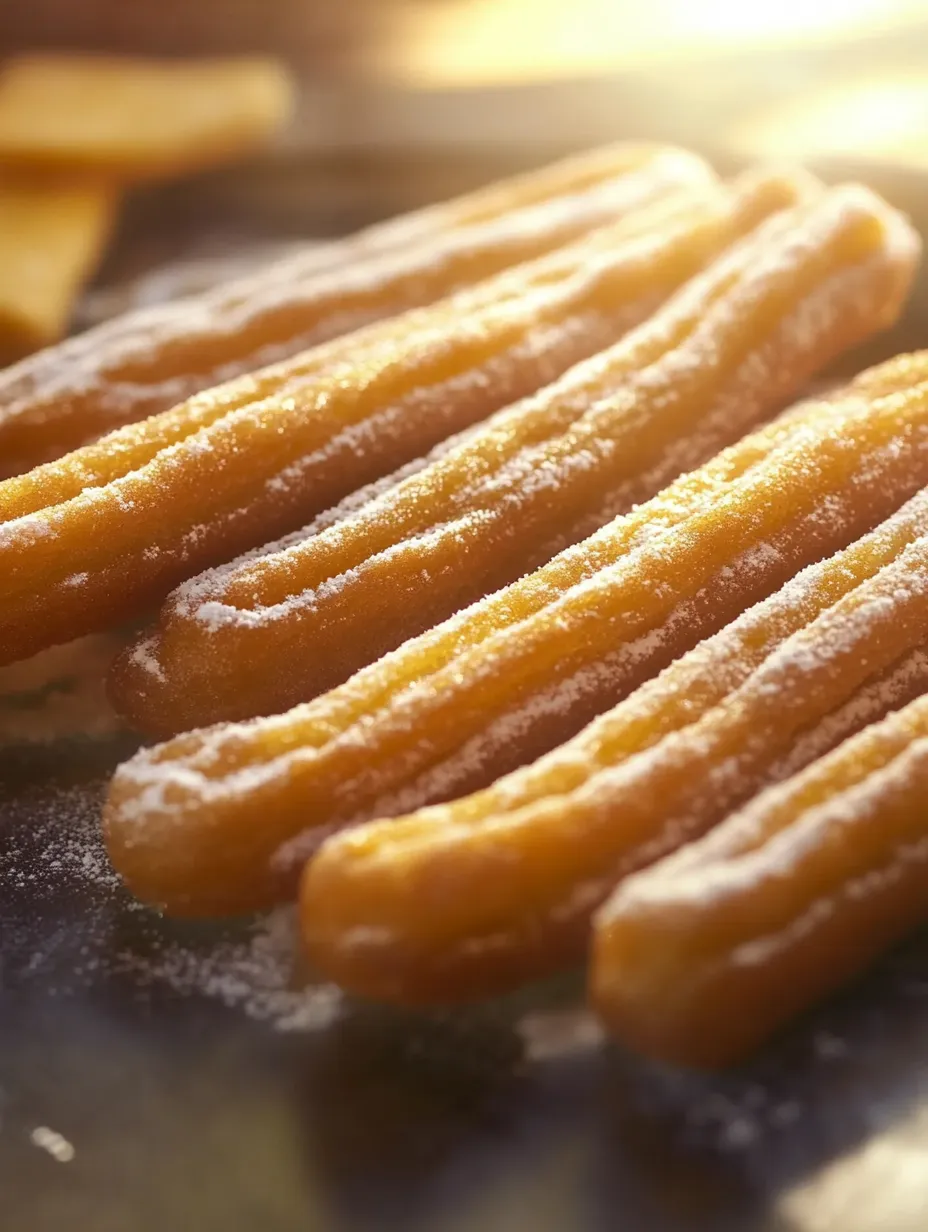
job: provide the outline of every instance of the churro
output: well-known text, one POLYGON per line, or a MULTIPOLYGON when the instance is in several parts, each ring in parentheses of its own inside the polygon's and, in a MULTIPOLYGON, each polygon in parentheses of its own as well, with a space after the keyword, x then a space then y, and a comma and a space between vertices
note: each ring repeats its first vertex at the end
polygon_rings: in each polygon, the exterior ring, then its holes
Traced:
POLYGON ((221 162, 253 149, 281 126, 293 108, 293 87, 281 63, 260 57, 174 61, 72 54, 29 54, 7 59, 0 71, 0 165, 18 170, 107 179, 119 183, 171 175, 221 162))
MULTIPOLYGON (((416 458, 441 440, 543 385, 638 322, 715 252, 795 196, 799 182, 790 176, 769 176, 756 181, 755 192, 702 199, 670 213, 650 210, 449 299, 310 351, 293 360, 199 395, 175 410, 123 429, 58 461, 0 484, 0 572, 6 581, 0 601, 0 662, 27 656, 45 646, 119 623, 162 599, 180 580, 298 527, 357 488, 416 458)), ((914 242, 900 220, 900 261, 914 258, 914 242)))
MULTIPOLYGON (((691 468, 797 394, 811 374, 849 346, 896 318, 909 282, 912 260, 897 217, 865 190, 845 187, 775 216, 683 288, 666 306, 610 350, 587 361, 538 394, 502 412, 431 464, 317 535, 271 547, 185 584, 165 605, 157 631, 121 659, 110 688, 119 708, 136 726, 163 735, 212 722, 278 712, 336 686, 374 659, 473 601, 531 570, 691 468)), ((741 191, 749 197, 757 188, 750 180, 741 191)))
POLYGON ((176 304, 161 304, 129 313, 29 359, 0 376, 0 478, 22 472, 74 449, 107 431, 170 408, 203 389, 267 365, 411 307, 422 306, 519 263, 543 255, 605 223, 622 218, 678 190, 688 189, 695 197, 720 198, 724 191, 707 165, 693 154, 667 147, 623 144, 392 222, 329 245, 310 247, 272 262, 267 268, 176 304))
POLYGON ((854 386, 824 402, 802 407, 742 441, 537 571, 419 636, 329 693, 280 716, 188 734, 139 754, 116 772, 106 812, 107 841, 113 862, 139 896, 178 912, 219 913, 248 909, 292 892, 294 876, 331 828, 375 817, 389 817, 478 788, 556 746, 693 645, 781 586, 802 567, 846 545, 887 517, 928 481, 928 354, 909 366, 922 382, 871 398, 854 386))
POLYGON ((611 1029, 635 1048, 676 1062, 712 1067, 738 1060, 801 1010, 841 986, 925 918, 928 899, 928 832, 924 807, 928 783, 928 696, 923 696, 849 740, 793 778, 767 790, 705 838, 622 883, 596 917, 590 986, 595 1006, 611 1029))
POLYGON ((823 721, 843 709, 846 723, 874 674, 906 667, 879 685, 888 706, 925 680, 924 666, 911 662, 928 635, 928 491, 924 490, 877 530, 836 555, 803 571, 778 592, 686 655, 560 749, 475 796, 391 822, 376 823, 328 841, 306 873, 303 892, 304 929, 311 954, 325 972, 356 992, 402 1001, 426 1001, 487 994, 582 957, 593 912, 621 877, 710 829, 778 773, 783 757, 815 757, 807 734, 821 741, 830 734, 823 721))
MULTIPOLYGON (((58 339, 66 329, 76 295, 98 261, 113 223, 115 194, 107 187, 18 180, 5 177, 0 185, 0 365, 58 339)), ((0 456, 0 475, 4 474, 4 464, 0 456)))

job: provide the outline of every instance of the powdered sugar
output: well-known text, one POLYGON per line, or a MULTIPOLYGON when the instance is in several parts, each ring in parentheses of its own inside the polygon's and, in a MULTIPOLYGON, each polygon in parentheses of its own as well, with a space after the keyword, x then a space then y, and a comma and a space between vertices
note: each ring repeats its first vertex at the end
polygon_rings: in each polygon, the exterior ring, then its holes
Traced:
POLYGON ((15 889, 34 886, 49 894, 68 886, 83 886, 104 894, 116 889, 120 883, 103 850, 99 830, 99 812, 103 785, 92 783, 87 786, 72 788, 33 789, 4 806, 4 841, 0 849, 0 885, 15 889))
POLYGON ((916 649, 873 681, 866 684, 845 704, 831 713, 820 723, 799 737, 788 755, 772 767, 769 778, 771 782, 787 778, 796 773, 855 733, 928 690, 928 653, 921 649, 916 649))
POLYGON ((290 356, 318 342, 467 283, 474 260, 485 275, 559 245, 682 184, 707 185, 711 174, 697 159, 659 151, 630 171, 627 163, 602 164, 602 178, 550 186, 551 198, 459 227, 456 203, 412 216, 400 227, 390 224, 326 246, 308 246, 251 275, 172 304, 159 304, 126 314, 24 361, 4 374, 2 397, 5 421, 45 427, 91 406, 97 432, 178 403, 195 391, 290 356), (197 356, 196 342, 201 339, 212 359, 205 369, 197 356), (163 351, 181 355, 163 371, 163 351), (445 279, 436 286, 436 271, 445 279))
POLYGON ((125 950, 114 957, 114 968, 129 972, 140 985, 162 984, 181 995, 195 995, 217 1000, 230 1009, 237 1009, 253 1019, 271 1024, 275 1030, 290 1032, 318 1031, 329 1026, 340 1011, 341 995, 334 986, 301 979, 297 971, 300 948, 296 912, 290 907, 276 910, 254 922, 243 939, 221 940, 205 948, 175 943, 163 943, 147 956, 125 950))
POLYGON ((0 550, 11 548, 18 549, 51 537, 54 533, 54 528, 48 518, 38 513, 33 513, 0 523, 0 550))
MULTIPOLYGON (((545 391, 504 412, 433 464, 318 535, 269 545, 264 559, 255 554, 181 588, 163 616, 177 646, 186 621, 217 634, 222 628, 259 634, 275 623, 304 621, 308 640, 326 623, 326 598, 341 596, 341 579, 361 581, 375 569, 381 578, 392 552, 400 578, 410 566, 401 544, 439 565, 431 574, 430 605, 440 616, 484 589, 480 543, 502 539, 511 558, 509 575, 491 574, 497 585, 541 561, 651 491, 686 464, 695 464, 787 395, 821 357, 821 347, 833 347, 832 333, 865 328, 882 275, 882 254, 839 268, 775 321, 770 335, 725 377, 727 332, 741 327, 742 316, 763 306, 818 250, 862 206, 853 192, 831 198, 801 226, 777 218, 765 229, 765 242, 748 241, 679 293, 672 307, 619 346, 578 366, 545 391), (637 463, 636 434, 656 416, 674 414, 686 388, 700 382, 715 365, 725 379, 702 388, 683 432, 664 460, 637 463), (595 506, 539 546, 531 519, 551 515, 582 486, 595 506), (629 367, 624 356, 636 356, 644 339, 671 333, 667 321, 694 319, 692 331, 648 364, 629 367), (627 453, 626 471, 613 475, 606 504, 597 497, 600 470, 609 473, 627 453), (392 537, 372 552, 365 545, 370 527, 390 526, 392 537), (433 487, 445 493, 423 530, 420 510, 434 504, 433 487), (270 585, 286 595, 266 604, 259 596, 270 585), (732 281, 713 303, 711 288, 732 281), (443 589, 448 592, 448 607, 435 609, 443 589), (471 576, 473 591, 461 593, 465 576, 471 576), (517 528, 521 555, 513 549, 513 528, 517 528), (480 461, 485 453, 494 459, 489 469, 480 461), (642 469, 651 475, 652 487, 646 487, 642 469)), ((397 643, 419 631, 411 610, 389 615, 395 626, 378 633, 376 644, 397 643)), ((323 676, 308 681, 290 700, 317 693, 334 682, 323 676)), ((169 687, 184 687, 185 664, 179 660, 171 663, 169 687)), ((350 632, 342 604, 333 619, 360 648, 364 639, 350 632)), ((222 650, 191 639, 197 662, 222 650)), ((368 619, 366 603, 358 605, 358 623, 368 619)), ((255 637, 251 644, 257 656, 264 645, 255 637)), ((761 543, 756 552, 774 551, 761 543)))
POLYGON ((164 678, 162 670, 156 656, 153 652, 154 648, 154 639, 150 637, 144 637, 137 640, 130 651, 132 660, 141 670, 151 674, 157 680, 163 680, 164 678))
POLYGON ((338 1013, 341 997, 333 987, 300 974, 301 953, 295 909, 282 908, 237 929, 212 929, 213 936, 204 938, 202 930, 162 926, 160 921, 128 898, 104 851, 100 829, 100 806, 105 786, 100 780, 68 787, 34 787, 1 804, 4 839, 0 849, 0 883, 6 896, 23 896, 31 905, 37 939, 26 942, 22 963, 23 978, 41 978, 53 992, 102 981, 129 979, 135 989, 160 987, 180 995, 211 999, 282 1031, 315 1031, 327 1027, 338 1013), (54 936, 47 941, 40 939, 38 922, 45 900, 53 906, 64 896, 80 896, 83 917, 76 929, 82 940, 62 956, 54 936), (138 938, 132 948, 113 945, 111 918, 127 911, 133 914, 132 934, 138 938))

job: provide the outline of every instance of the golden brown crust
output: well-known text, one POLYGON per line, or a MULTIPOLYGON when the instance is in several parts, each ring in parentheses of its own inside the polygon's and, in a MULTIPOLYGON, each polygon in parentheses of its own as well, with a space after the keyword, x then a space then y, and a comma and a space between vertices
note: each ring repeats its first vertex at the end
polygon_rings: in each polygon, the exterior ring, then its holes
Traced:
POLYGON ((764 793, 708 837, 622 884, 598 915, 590 977, 593 1001, 609 1027, 635 1048, 679 1063, 713 1067, 739 1060, 800 1011, 842 985, 925 917, 928 888, 928 847, 924 803, 928 782, 928 697, 922 697, 848 741, 792 779, 764 793))
MULTIPOLYGON (((870 400, 853 389, 829 402, 809 407, 737 444, 701 469, 536 572, 398 649, 332 692, 279 717, 188 734, 140 754, 116 773, 106 812, 107 841, 114 863, 140 896, 178 911, 207 914, 249 908, 290 892, 299 865, 332 827, 372 816, 390 816, 479 787, 562 742, 656 671, 792 577, 802 566, 837 550, 889 515, 928 479, 928 385, 870 400)), ((356 871, 358 864, 333 860, 316 866, 356 871)), ((337 896, 325 896, 338 921, 337 896)))
MULTIPOLYGON (((303 895, 304 924, 313 956, 326 972, 357 992, 415 1001, 479 994, 547 972, 567 959, 581 958, 592 913, 619 878, 711 828, 776 775, 781 758, 799 755, 808 732, 849 704, 855 706, 874 675, 896 666, 925 643, 928 631, 928 496, 923 492, 877 531, 822 564, 810 567, 776 594, 683 658, 561 749, 474 797, 393 822, 376 823, 327 842, 307 872, 303 895), (442 885, 441 906, 429 888, 442 885)), ((904 696, 906 680, 888 705, 904 696)))
MULTIPOLYGON (((665 213, 644 210, 637 223, 627 220, 434 306, 410 313, 215 390, 0 486, 0 568, 11 581, 0 600, 0 661, 27 656, 43 646, 124 621, 158 601, 179 581, 300 525, 347 494, 429 450, 435 443, 549 381, 635 324, 732 236, 733 229, 756 222, 756 214, 738 210, 725 195, 696 203, 679 223, 667 228, 665 213)), ((778 179, 779 190, 757 196, 768 210, 792 191, 792 181, 778 179)))
POLYGON ((107 431, 172 407, 198 392, 414 306, 422 306, 513 265, 541 255, 679 189, 710 197, 722 191, 709 167, 694 155, 668 147, 619 145, 376 227, 348 239, 290 254, 258 272, 184 301, 135 311, 71 339, 0 374, 0 478, 20 473, 80 446, 107 431))
MULTIPOLYGON (((141 729, 163 735, 212 722, 272 713, 317 695, 468 603, 526 573, 703 460, 795 395, 814 370, 897 314, 909 278, 909 260, 895 253, 895 220, 857 189, 836 189, 822 197, 780 213, 702 273, 640 329, 526 401, 503 411, 426 467, 316 535, 290 539, 185 584, 164 606, 157 629, 120 660, 111 686, 119 708, 141 729)), ((732 205, 735 216, 755 217, 784 192, 781 177, 760 175, 739 184, 732 205)))

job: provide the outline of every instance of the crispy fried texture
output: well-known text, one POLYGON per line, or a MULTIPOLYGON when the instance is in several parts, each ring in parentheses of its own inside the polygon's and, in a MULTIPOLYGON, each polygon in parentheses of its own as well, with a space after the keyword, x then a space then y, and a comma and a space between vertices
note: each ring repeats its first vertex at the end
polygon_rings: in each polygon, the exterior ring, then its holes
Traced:
POLYGON ((925 919, 928 896, 928 833, 924 803, 928 789, 928 696, 923 696, 879 723, 869 727, 796 776, 762 794, 706 838, 621 884, 597 916, 590 979, 593 1002, 610 1029, 638 1050, 688 1065, 716 1067, 742 1058, 789 1019, 863 970, 885 949, 925 919))
MULTIPOLYGON (((537 395, 503 411, 440 458, 319 534, 281 544, 188 582, 165 604, 157 630, 120 660, 111 691, 119 709, 142 729, 163 735, 208 723, 276 712, 336 686, 366 664, 481 596, 521 576, 699 463, 788 400, 829 359, 896 317, 910 277, 911 258, 900 241, 900 222, 874 197, 855 188, 838 188, 811 202, 780 213, 698 276, 654 317, 610 350, 579 366, 537 395)), ((765 189, 765 179, 750 178, 738 191, 745 204, 765 189)))
POLYGON ((172 407, 197 392, 415 306, 425 305, 514 265, 536 257, 681 189, 711 199, 724 192, 710 168, 694 155, 673 148, 627 144, 600 151, 373 228, 346 239, 284 257, 256 273, 184 301, 142 309, 110 321, 0 374, 0 478, 19 473, 78 447, 105 432, 172 407))
MULTIPOLYGON (((302 918, 310 951, 323 970, 356 991, 403 1001, 431 1001, 485 994, 541 974, 583 956, 593 912, 621 877, 711 828, 768 782, 784 756, 815 756, 804 739, 812 727, 824 738, 822 721, 854 703, 874 674, 899 667, 928 638, 928 493, 922 492, 876 531, 824 562, 811 566, 775 594, 681 659, 559 750, 476 796, 393 822, 381 822, 328 841, 305 874, 302 918)), ((896 702, 910 686, 904 679, 891 696, 896 702)))
MULTIPOLYGON (((888 516, 928 480, 928 383, 871 399, 853 387, 828 401, 803 408, 743 441, 534 573, 401 647, 331 692, 282 716, 195 732, 142 752, 116 772, 106 812, 107 841, 113 861, 139 896, 179 912, 208 914, 247 909, 291 892, 296 871, 333 826, 397 814, 480 787, 562 742, 644 680, 793 576, 800 568, 846 545, 888 516)), ((340 926, 337 909, 326 894, 334 951, 340 926)), ((331 858, 320 869, 362 867, 331 858)), ((388 853, 394 826, 379 832, 388 853)), ((319 936, 329 935, 328 919, 319 918, 319 936)), ((925 371, 925 356, 911 366, 925 371)))
POLYGON ((432 307, 409 314, 219 388, 0 486, 0 572, 6 580, 0 600, 0 663, 120 622, 158 601, 179 581, 298 526, 354 490, 426 452, 439 441, 546 383, 638 322, 720 248, 795 194, 793 179, 770 176, 748 202, 730 194, 701 199, 671 216, 652 209, 432 307))

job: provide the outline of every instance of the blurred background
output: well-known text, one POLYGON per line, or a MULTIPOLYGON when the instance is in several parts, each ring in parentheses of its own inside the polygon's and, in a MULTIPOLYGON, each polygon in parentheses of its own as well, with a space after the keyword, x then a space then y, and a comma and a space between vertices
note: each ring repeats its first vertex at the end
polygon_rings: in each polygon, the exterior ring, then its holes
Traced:
MULTIPOLYGON (((144 236, 182 251, 209 234, 325 235, 340 232, 594 142, 624 137, 670 139, 700 149, 726 168, 760 156, 803 159, 830 176, 863 176, 917 216, 928 211, 928 0, 397 0, 32 0, 0 2, 0 53, 37 49, 83 49, 176 56, 266 51, 284 58, 299 79, 299 107, 286 131, 244 171, 241 165, 135 194, 123 216, 121 235, 144 236)), ((124 260, 125 243, 114 247, 107 270, 124 260)))

